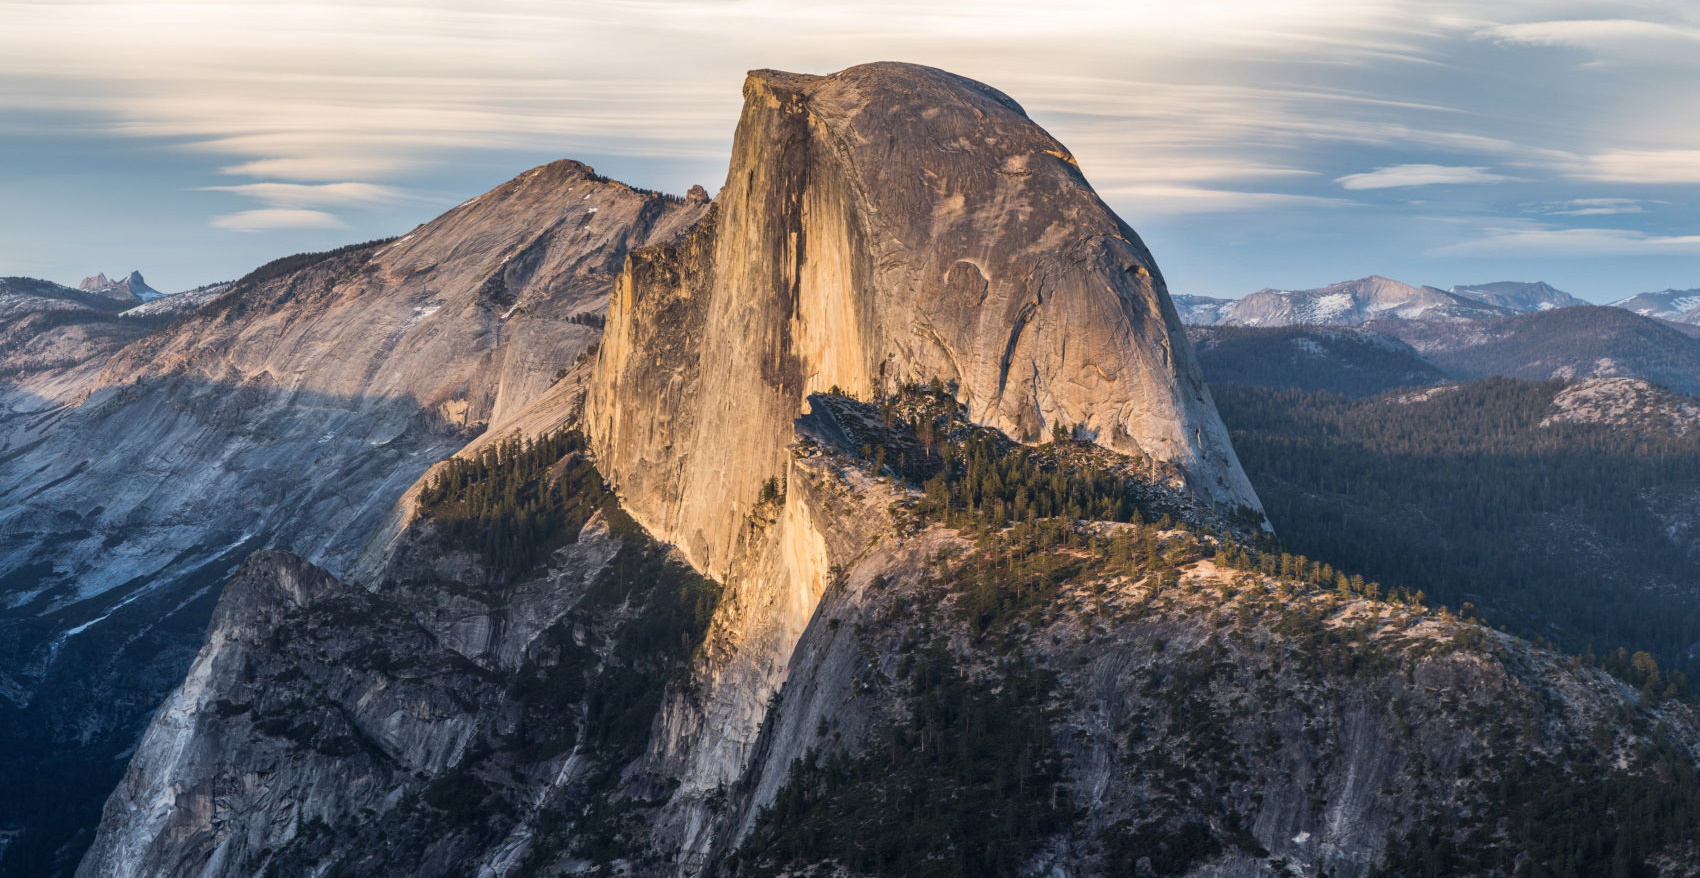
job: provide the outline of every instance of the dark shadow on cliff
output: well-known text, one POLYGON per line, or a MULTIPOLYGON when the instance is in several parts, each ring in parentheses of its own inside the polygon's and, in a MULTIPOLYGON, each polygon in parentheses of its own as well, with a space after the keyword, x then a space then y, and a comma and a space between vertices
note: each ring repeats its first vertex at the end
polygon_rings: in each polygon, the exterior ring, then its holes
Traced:
POLYGON ((62 406, 28 393, 9 393, 14 412, 0 414, 0 790, 0 832, 15 833, 0 855, 0 877, 70 874, 91 839, 102 806, 157 705, 182 679, 201 643, 221 585, 248 554, 263 548, 288 549, 336 569, 346 565, 404 492, 428 467, 467 443, 482 427, 451 424, 410 397, 365 399, 278 388, 173 378, 99 389, 80 406, 62 406))

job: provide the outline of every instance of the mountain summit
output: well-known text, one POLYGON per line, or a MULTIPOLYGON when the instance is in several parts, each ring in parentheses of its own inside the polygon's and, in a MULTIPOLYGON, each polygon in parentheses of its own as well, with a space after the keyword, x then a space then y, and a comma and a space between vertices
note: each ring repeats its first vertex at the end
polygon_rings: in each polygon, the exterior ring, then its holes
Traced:
POLYGON ((1451 294, 1516 312, 1546 311, 1556 308, 1581 306, 1588 303, 1544 282, 1524 282, 1504 281, 1484 284, 1455 286, 1450 289, 1451 294))
POLYGON ((1663 291, 1643 293, 1612 303, 1614 307, 1624 308, 1638 314, 1670 322, 1700 325, 1700 289, 1679 290, 1669 289, 1663 291))
POLYGON ((103 273, 84 278, 79 284, 78 289, 82 291, 124 302, 145 302, 164 297, 166 294, 152 288, 145 281, 139 271, 133 271, 121 280, 111 280, 103 273))
POLYGON ((599 458, 635 515, 711 572, 723 570, 737 523, 723 508, 748 509, 766 479, 779 474, 806 395, 835 388, 866 398, 915 382, 942 381, 965 405, 970 419, 1031 442, 1064 428, 1145 462, 1208 505, 1257 508, 1257 500, 1235 459, 1155 262, 1135 232, 1101 201, 1066 148, 1028 118, 1016 102, 993 88, 937 69, 879 62, 820 77, 759 69, 749 74, 728 176, 715 216, 680 243, 635 253, 616 286, 585 420, 599 458))

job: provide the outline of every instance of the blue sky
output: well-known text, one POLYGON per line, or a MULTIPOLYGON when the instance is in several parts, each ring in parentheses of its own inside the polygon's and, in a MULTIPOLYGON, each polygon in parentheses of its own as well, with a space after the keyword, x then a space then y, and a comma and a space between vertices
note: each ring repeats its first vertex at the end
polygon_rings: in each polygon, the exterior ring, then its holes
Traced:
POLYGON ((1700 287, 1700 5, 1687 0, 1477 0, 1225 0, 1023 3, 947 0, 925 6, 870 0, 483 0, 11 2, 0 1, 0 271, 74 283, 84 275, 139 270, 164 291, 234 277, 276 256, 400 233, 538 163, 571 156, 636 185, 681 192, 693 183, 719 188, 746 69, 765 67, 824 73, 873 59, 937 65, 1002 88, 1073 150, 1101 194, 1147 239, 1175 292, 1236 297, 1262 287, 1305 288, 1374 273, 1434 286, 1537 278, 1598 302, 1652 289, 1700 287))

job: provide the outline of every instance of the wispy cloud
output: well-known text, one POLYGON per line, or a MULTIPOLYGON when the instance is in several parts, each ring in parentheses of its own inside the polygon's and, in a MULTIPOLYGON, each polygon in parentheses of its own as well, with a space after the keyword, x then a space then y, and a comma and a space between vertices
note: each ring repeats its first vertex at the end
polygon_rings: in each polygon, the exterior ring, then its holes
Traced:
POLYGON ((1625 198, 1579 198, 1560 202, 1544 204, 1534 209, 1538 212, 1556 216, 1600 216, 1645 213, 1641 200, 1625 198))
POLYGON ((1608 49, 1643 48, 1650 44, 1686 48, 1690 50, 1700 49, 1700 28, 1645 20, 1616 18, 1543 21, 1500 25, 1482 30, 1482 35, 1502 42, 1532 45, 1559 45, 1608 49))
POLYGON ((1633 230, 1590 228, 1562 228, 1538 225, 1485 228, 1479 237, 1433 249, 1427 252, 1432 256, 1581 258, 1687 255, 1700 255, 1700 235, 1655 235, 1633 230))
POLYGON ((1129 184, 1120 186, 1098 187, 1099 194, 1107 200, 1121 205, 1139 219, 1189 214, 1234 213, 1255 210, 1306 208, 1335 208, 1349 206, 1353 203, 1342 199, 1272 192, 1245 191, 1176 184, 1129 184))
POLYGON ((409 199, 405 192, 392 187, 358 182, 347 182, 311 185, 292 183, 266 182, 240 185, 203 187, 203 191, 223 191, 254 198, 274 207, 295 208, 320 206, 341 207, 370 207, 394 204, 409 199))
POLYGON ((1571 171, 1572 175, 1580 179, 1603 182, 1642 184, 1700 184, 1700 149, 1624 149, 1598 153, 1585 158, 1571 171))
POLYGON ((1523 179, 1491 172, 1486 167, 1462 166, 1446 166, 1431 164, 1406 164, 1380 168, 1373 171, 1339 177, 1334 180, 1347 190, 1367 190, 1414 187, 1449 184, 1480 184, 1518 181, 1523 179))
POLYGON ((294 181, 312 181, 333 180, 358 176, 388 177, 404 169, 417 166, 419 162, 388 155, 363 155, 325 154, 286 158, 272 158, 260 159, 219 167, 219 173, 235 176, 268 177, 294 181))
POLYGON ((242 232, 252 232, 282 229, 345 229, 350 227, 335 215, 322 211, 305 209, 267 208, 222 215, 212 218, 211 225, 216 228, 242 232))
POLYGON ((25 4, 0 39, 0 107, 7 105, 6 76, 30 80, 16 95, 38 94, 48 78, 62 99, 110 113, 122 134, 188 140, 191 147, 223 155, 226 173, 303 183, 397 180, 457 151, 514 149, 701 160, 723 156, 745 68, 768 66, 823 72, 874 58, 918 60, 992 81, 1047 117, 1082 159, 1105 174, 1154 168, 1163 177, 1198 162, 1224 171, 1209 181, 1245 177, 1237 168, 1281 167, 1284 156, 1315 136, 1386 141, 1401 136, 1374 117, 1401 111, 1447 111, 1326 81, 1270 84, 1256 69, 1326 57, 1334 64, 1426 63, 1419 41, 1452 30, 1394 0, 1360 0, 1352 3, 1209 0, 1181 5, 1060 0, 1039 13, 1018 0, 950 0, 920 5, 868 0, 800 4, 778 0, 491 0, 475 10, 440 3, 374 2, 162 3, 97 1, 89 5, 25 4), (1103 147, 1079 141, 1107 126, 1103 147), (1164 141, 1130 152, 1161 127, 1164 141))

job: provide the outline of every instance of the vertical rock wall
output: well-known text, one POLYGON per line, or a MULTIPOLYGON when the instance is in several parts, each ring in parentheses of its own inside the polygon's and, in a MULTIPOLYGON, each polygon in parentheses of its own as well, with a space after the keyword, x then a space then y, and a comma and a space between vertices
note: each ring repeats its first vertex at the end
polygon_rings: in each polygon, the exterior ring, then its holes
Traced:
POLYGON ((1226 438, 1154 262, 1135 234, 1096 197, 1069 153, 1000 92, 954 75, 913 65, 875 63, 823 78, 759 70, 749 77, 726 186, 717 201, 717 216, 684 242, 640 253, 629 262, 616 287, 605 341, 587 408, 587 425, 605 469, 630 509, 655 532, 675 541, 709 575, 725 576, 739 527, 765 480, 781 474, 784 448, 807 393, 833 387, 864 395, 907 381, 954 381, 973 419, 1026 439, 1046 438, 1054 425, 1079 426, 1100 444, 1150 461, 1154 473, 1224 510, 1258 505, 1226 438))

